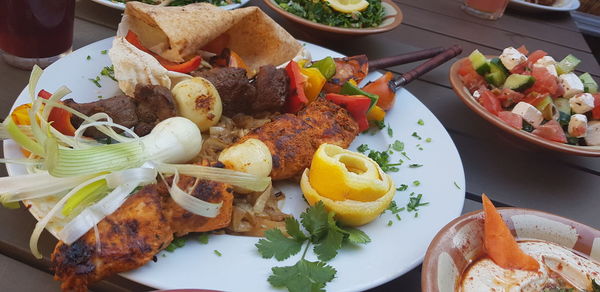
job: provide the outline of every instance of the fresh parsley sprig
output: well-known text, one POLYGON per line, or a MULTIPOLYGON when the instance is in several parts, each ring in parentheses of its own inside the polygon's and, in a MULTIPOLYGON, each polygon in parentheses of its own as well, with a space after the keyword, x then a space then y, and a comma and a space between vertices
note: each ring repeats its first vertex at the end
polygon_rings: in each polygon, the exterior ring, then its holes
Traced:
POLYGON ((266 230, 264 239, 260 239, 256 246, 259 252, 263 258, 274 258, 281 261, 299 253, 304 245, 304 251, 300 259, 294 266, 274 267, 267 281, 275 287, 284 287, 291 291, 322 291, 326 284, 334 279, 337 272, 334 268, 324 263, 335 257, 345 241, 355 244, 364 244, 370 242, 370 238, 363 232, 355 228, 340 227, 334 219, 335 214, 326 210, 322 202, 318 202, 300 215, 301 222, 292 217, 288 217, 285 221, 288 237, 279 229, 266 230), (306 259, 307 250, 313 245, 313 250, 319 261, 310 261, 306 259), (300 223, 308 233, 307 235, 300 227, 300 223))

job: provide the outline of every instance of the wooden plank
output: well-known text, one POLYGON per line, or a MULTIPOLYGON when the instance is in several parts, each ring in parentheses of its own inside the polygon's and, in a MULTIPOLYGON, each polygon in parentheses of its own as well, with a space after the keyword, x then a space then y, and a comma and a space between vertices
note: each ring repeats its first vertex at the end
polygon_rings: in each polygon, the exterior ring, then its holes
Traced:
POLYGON ((559 60, 565 56, 572 53, 583 61, 577 68, 583 71, 590 72, 591 74, 600 75, 600 67, 595 58, 591 53, 581 52, 573 52, 573 49, 560 45, 550 43, 546 41, 532 38, 524 35, 482 26, 475 26, 470 22, 460 19, 445 16, 421 9, 405 5, 401 5, 405 15, 404 24, 416 27, 427 31, 434 32, 462 40, 501 50, 506 47, 525 45, 531 50, 542 49, 552 56, 559 60), (431 21, 431 19, 436 19, 436 21, 431 21))
POLYGON ((408 0, 394 0, 402 4, 426 10, 439 14, 448 16, 470 22, 473 26, 478 27, 484 26, 529 36, 536 39, 543 40, 575 49, 586 52, 592 52, 573 20, 567 13, 543 17, 524 14, 513 14, 514 10, 508 10, 503 17, 495 21, 491 21, 471 16, 463 12, 460 8, 460 3, 453 1, 430 1, 408 0), (560 23, 566 25, 555 25, 560 23))

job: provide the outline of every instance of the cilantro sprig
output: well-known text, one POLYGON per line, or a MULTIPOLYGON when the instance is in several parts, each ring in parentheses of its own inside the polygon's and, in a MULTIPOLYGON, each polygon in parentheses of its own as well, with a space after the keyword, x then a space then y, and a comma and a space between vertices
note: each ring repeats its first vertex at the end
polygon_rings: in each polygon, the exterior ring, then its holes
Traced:
POLYGON ((334 219, 335 214, 326 210, 322 202, 318 202, 300 215, 301 222, 292 217, 286 218, 285 223, 288 236, 278 229, 266 230, 264 239, 260 239, 256 246, 259 252, 263 258, 274 258, 280 261, 284 260, 300 252, 304 245, 304 250, 300 259, 294 266, 274 267, 267 281, 275 287, 284 287, 291 291, 322 291, 326 284, 334 279, 337 272, 336 269, 325 263, 334 258, 344 242, 356 244, 364 244, 370 242, 370 238, 363 232, 355 228, 340 227, 334 219), (313 250, 319 261, 310 261, 306 259, 307 250, 313 245, 313 250), (301 229, 300 225, 306 230, 307 234, 301 229))

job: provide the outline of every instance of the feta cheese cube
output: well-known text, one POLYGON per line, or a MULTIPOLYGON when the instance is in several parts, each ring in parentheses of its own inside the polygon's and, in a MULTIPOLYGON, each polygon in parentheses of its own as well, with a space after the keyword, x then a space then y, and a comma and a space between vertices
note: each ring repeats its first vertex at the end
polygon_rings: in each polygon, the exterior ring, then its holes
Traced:
POLYGON ((549 65, 555 65, 557 62, 550 56, 545 56, 539 59, 538 59, 534 65, 535 66, 545 67, 549 65))
POLYGON ((588 125, 586 116, 582 114, 575 114, 571 116, 568 126, 568 134, 573 137, 581 138, 586 136, 587 129, 588 125))
POLYGON ((509 70, 511 70, 518 65, 527 61, 527 57, 514 48, 512 47, 507 47, 509 48, 505 48, 499 58, 504 66, 509 70))
POLYGON ((535 128, 539 127, 543 120, 543 116, 541 112, 535 107, 528 103, 520 101, 513 109, 512 112, 520 116, 535 128))
POLYGON ((481 95, 479 91, 477 90, 473 93, 473 97, 476 99, 479 99, 481 95))
POLYGON ((585 139, 586 144, 590 146, 600 146, 600 121, 592 121, 588 123, 587 134, 584 139, 585 139))
POLYGON ((566 73, 568 74, 563 74, 558 77, 559 79, 559 83, 562 87, 564 90, 564 96, 565 98, 569 98, 577 94, 582 93, 584 92, 584 88, 583 84, 579 78, 578 76, 573 73, 566 73))
POLYGON ((581 93, 579 94, 574 96, 569 99, 569 103, 572 110, 574 112, 578 114, 582 114, 587 112, 593 109, 594 107, 594 98, 592 94, 588 93, 581 93))

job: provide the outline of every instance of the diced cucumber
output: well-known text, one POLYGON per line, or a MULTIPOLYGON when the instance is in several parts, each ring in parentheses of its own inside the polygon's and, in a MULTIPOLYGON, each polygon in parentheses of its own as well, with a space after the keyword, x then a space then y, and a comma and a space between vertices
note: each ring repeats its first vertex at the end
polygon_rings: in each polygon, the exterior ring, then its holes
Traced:
POLYGON ((588 93, 592 93, 593 94, 598 92, 598 85, 589 73, 585 73, 579 76, 579 77, 582 82, 584 86, 584 91, 588 93))
POLYGON ((490 67, 486 57, 480 52, 478 50, 474 50, 468 57, 477 73, 483 76, 488 73, 490 72, 490 67))
POLYGON ((534 106, 542 113, 545 120, 550 120, 553 118, 554 110, 552 99, 549 95, 545 97, 534 106))
POLYGON ((527 89, 532 86, 535 82, 535 78, 529 75, 515 74, 511 74, 511 75, 507 77, 506 81, 504 83, 503 88, 506 88, 517 91, 523 91, 527 89))
POLYGON ((485 77, 486 81, 497 87, 502 87, 509 73, 506 69, 501 63, 498 58, 497 58, 490 60, 489 65, 490 69, 490 73, 486 74, 485 77), (493 61, 497 59, 497 62, 493 61))
POLYGON ((526 121, 523 118, 522 123, 522 129, 527 132, 532 132, 534 129, 534 127, 526 121))
POLYGON ((559 112, 559 117, 558 121, 562 126, 566 126, 569 124, 571 115, 571 108, 569 102, 569 100, 565 98, 558 98, 554 100, 554 103, 556 107, 559 112))
POLYGON ((495 64, 496 68, 501 70, 508 76, 510 73, 508 69, 503 65, 500 59, 496 57, 490 60, 491 71, 493 72, 494 69, 493 68, 495 64))
POLYGON ((581 60, 570 54, 567 56, 557 64, 556 65, 557 73, 560 75, 572 72, 581 61, 581 60))

